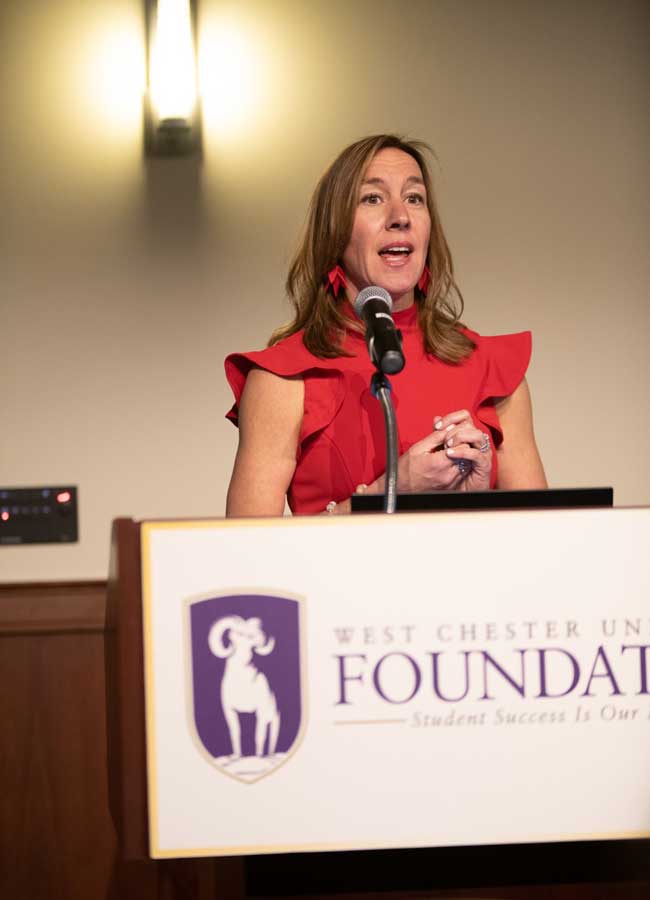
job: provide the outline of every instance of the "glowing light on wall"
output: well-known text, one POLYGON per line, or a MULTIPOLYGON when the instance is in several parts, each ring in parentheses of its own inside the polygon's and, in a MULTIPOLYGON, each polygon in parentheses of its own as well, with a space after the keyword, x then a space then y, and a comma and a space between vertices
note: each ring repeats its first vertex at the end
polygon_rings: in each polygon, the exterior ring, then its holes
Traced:
POLYGON ((221 138, 241 133, 255 127, 264 98, 265 86, 265 54, 262 41, 256 41, 250 28, 245 28, 221 16, 202 19, 199 59, 202 111, 206 132, 213 132, 221 138))
POLYGON ((163 154, 180 154, 192 152, 199 148, 199 132, 197 71, 194 47, 193 6, 191 0, 147 0, 147 13, 149 48, 149 88, 147 109, 147 148, 149 152, 163 154))
POLYGON ((80 82, 88 88, 88 106, 94 105, 96 117, 99 106, 105 127, 107 123, 124 131, 133 133, 134 126, 139 126, 142 114, 141 109, 142 98, 145 86, 145 64, 141 36, 135 23, 126 22, 112 28, 105 27, 100 30, 90 44, 92 51, 87 54, 85 71, 80 82))
POLYGON ((53 117, 48 129, 48 144, 51 155, 63 162, 78 166, 80 154, 92 165, 106 165, 108 156, 114 154, 132 154, 141 138, 142 116, 142 100, 146 83, 146 68, 141 19, 134 10, 122 4, 100 10, 93 9, 72 27, 69 20, 53 23, 43 47, 48 55, 43 59, 43 70, 49 74, 43 81, 44 114, 53 117), (74 154, 70 154, 70 146, 75 147, 74 154), (98 145, 103 149, 97 154, 98 145))
POLYGON ((152 105, 160 119, 176 118, 189 119, 194 112, 197 98, 196 79, 191 13, 189 0, 158 0, 151 50, 150 69, 150 78, 152 105))

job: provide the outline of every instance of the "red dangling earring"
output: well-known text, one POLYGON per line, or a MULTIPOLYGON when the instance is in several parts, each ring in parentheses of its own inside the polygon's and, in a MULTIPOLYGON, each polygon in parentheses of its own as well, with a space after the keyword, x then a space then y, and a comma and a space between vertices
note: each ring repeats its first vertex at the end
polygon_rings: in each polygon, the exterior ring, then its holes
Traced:
POLYGON ((431 278, 431 274, 428 265, 425 265, 422 273, 417 285, 418 290, 425 296, 426 296, 429 286, 431 278))
POLYGON ((335 298, 338 298, 339 292, 347 287, 346 277, 344 272, 340 265, 338 265, 329 271, 325 281, 326 288, 332 292, 335 298))

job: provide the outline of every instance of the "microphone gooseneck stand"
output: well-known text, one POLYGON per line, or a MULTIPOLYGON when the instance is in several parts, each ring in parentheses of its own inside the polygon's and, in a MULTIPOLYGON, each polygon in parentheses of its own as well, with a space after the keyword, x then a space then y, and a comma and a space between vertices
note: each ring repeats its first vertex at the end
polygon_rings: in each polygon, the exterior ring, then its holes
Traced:
POLYGON ((370 387, 371 392, 381 403, 384 415, 386 438, 386 466, 384 500, 384 512, 393 514, 396 510, 398 471, 398 441, 396 417, 391 395, 392 389, 386 374, 398 374, 405 366, 401 332, 396 327, 391 315, 393 304, 391 296, 386 289, 371 284, 357 294, 354 303, 355 312, 366 324, 365 338, 370 358, 377 371, 372 375, 370 387))
POLYGON ((384 502, 384 512, 391 514, 396 511, 398 471, 398 438, 396 417, 391 395, 392 388, 388 378, 380 369, 372 375, 370 388, 372 393, 381 403, 384 416, 386 436, 386 464, 384 502))

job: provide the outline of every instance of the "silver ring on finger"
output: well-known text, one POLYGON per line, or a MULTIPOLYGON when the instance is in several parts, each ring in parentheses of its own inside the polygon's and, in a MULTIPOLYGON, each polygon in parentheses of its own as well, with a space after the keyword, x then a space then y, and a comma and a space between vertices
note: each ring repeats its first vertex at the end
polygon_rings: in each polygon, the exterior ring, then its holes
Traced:
POLYGON ((484 433, 482 435, 483 439, 482 442, 478 448, 480 452, 484 453, 488 451, 490 447, 490 439, 488 434, 484 433))
POLYGON ((465 476, 469 471, 471 467, 471 462, 465 459, 456 459, 454 461, 461 475, 465 476))

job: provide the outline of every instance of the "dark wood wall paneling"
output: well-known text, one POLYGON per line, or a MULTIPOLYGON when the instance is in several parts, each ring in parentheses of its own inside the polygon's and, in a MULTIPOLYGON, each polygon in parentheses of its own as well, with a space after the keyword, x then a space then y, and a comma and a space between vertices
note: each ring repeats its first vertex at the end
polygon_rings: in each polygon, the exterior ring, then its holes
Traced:
POLYGON ((3 586, 0 590, 0 719, 3 728, 0 749, 0 836, 0 875, 3 898, 40 898, 57 897, 84 900, 106 896, 116 844, 107 804, 104 704, 103 641, 105 601, 105 583, 3 586))
MULTIPOLYGON (((199 900, 233 900, 245 894, 240 860, 204 860, 117 863, 117 842, 108 807, 104 661, 105 582, 0 585, 0 896, 12 900, 143 900, 166 897, 199 900)), ((511 900, 650 900, 650 884, 634 883, 434 891, 401 893, 403 897, 507 898, 511 900)), ((360 893, 336 894, 341 900, 372 896, 360 893)))

